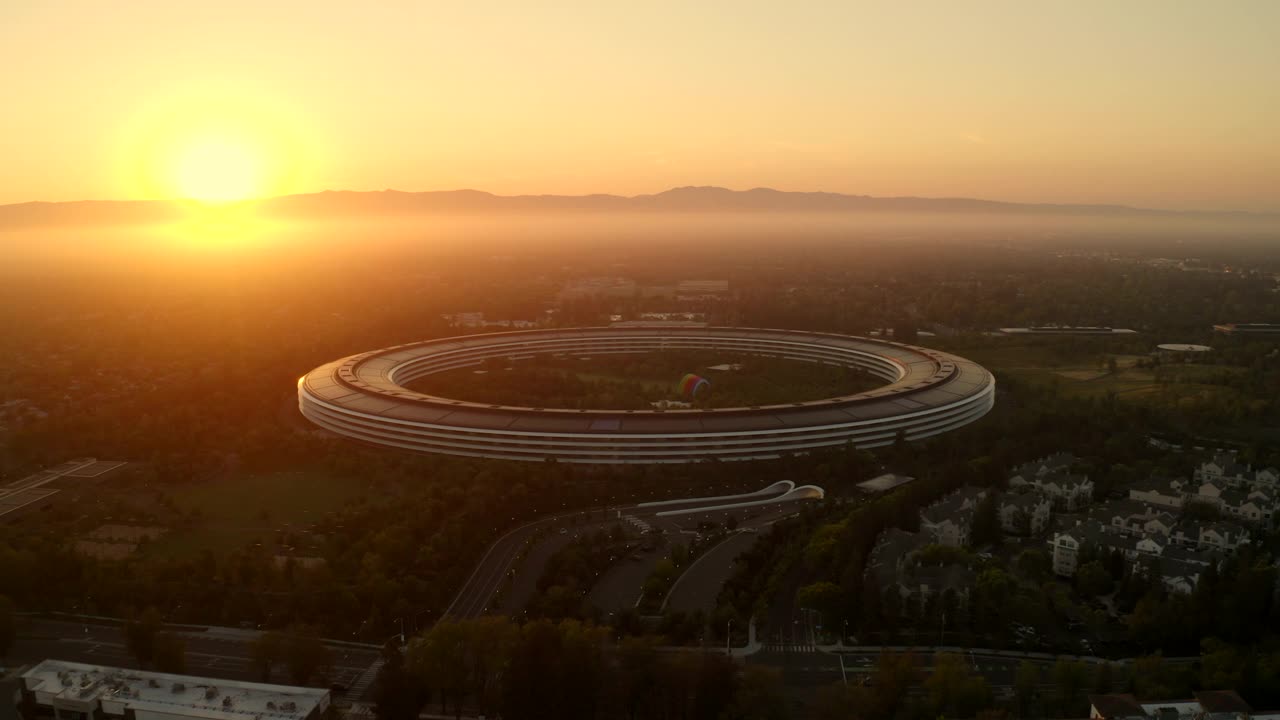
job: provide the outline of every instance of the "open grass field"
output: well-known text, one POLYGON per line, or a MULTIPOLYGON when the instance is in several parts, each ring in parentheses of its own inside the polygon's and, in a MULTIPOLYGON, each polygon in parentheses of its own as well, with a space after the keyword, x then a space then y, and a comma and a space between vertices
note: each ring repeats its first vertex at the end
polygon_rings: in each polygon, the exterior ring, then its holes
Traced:
POLYGON ((1111 353, 1063 340, 1061 347, 1042 339, 1034 344, 1024 344, 998 339, 985 346, 957 349, 958 353, 987 367, 998 378, 1010 378, 1029 385, 1054 386, 1062 395, 1070 397, 1103 397, 1113 394, 1120 400, 1171 403, 1191 403, 1237 397, 1238 391, 1223 384, 1224 380, 1235 374, 1246 372, 1245 368, 1219 365, 1171 362, 1156 369, 1138 367, 1139 362, 1145 359, 1143 355, 1111 353), (1114 371, 1110 369, 1110 360, 1114 360, 1114 371))
POLYGON ((711 384, 692 398, 697 408, 739 407, 805 401, 856 393, 884 384, 871 375, 839 367, 770 358, 746 358, 714 353, 650 353, 644 355, 542 358, 514 363, 491 363, 482 368, 461 368, 428 376, 411 383, 412 389, 434 395, 488 403, 560 408, 647 409, 655 402, 665 400, 691 400, 678 392, 678 382, 689 371, 706 378, 711 384), (710 370, 711 366, 738 362, 742 367, 731 371, 710 370))
POLYGON ((174 504, 183 512, 198 510, 198 520, 188 526, 173 528, 164 543, 150 545, 146 552, 177 556, 189 556, 207 550, 220 553, 236 549, 254 541, 268 542, 277 531, 301 528, 366 496, 367 488, 358 480, 337 479, 320 472, 310 471, 295 471, 260 474, 233 475, 224 479, 202 483, 175 486, 170 491, 174 504))

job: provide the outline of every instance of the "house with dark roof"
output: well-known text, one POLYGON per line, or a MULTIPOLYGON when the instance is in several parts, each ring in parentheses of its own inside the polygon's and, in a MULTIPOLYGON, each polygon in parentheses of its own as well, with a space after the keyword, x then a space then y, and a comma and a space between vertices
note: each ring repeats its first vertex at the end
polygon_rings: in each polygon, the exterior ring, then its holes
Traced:
POLYGON ((867 564, 867 572, 874 577, 879 586, 883 588, 895 583, 908 566, 914 554, 929 544, 929 538, 922 533, 914 533, 895 528, 889 528, 881 533, 872 551, 867 564))
POLYGON ((1215 690, 1192 693, 1206 715, 1206 719, 1249 717, 1252 712, 1251 706, 1233 690, 1215 690))
POLYGON ((1246 530, 1238 524, 1224 521, 1218 521, 1205 524, 1201 526, 1198 547, 1230 553, 1234 552, 1240 545, 1249 543, 1250 539, 1246 530))
POLYGON ((1091 511, 1089 517, 1109 526, 1116 532, 1136 536, 1140 536, 1153 532, 1160 532, 1167 535, 1166 529, 1170 531, 1177 520, 1168 512, 1168 508, 1132 499, 1123 499, 1109 502, 1091 511))
POLYGON ((1127 560, 1131 562, 1138 558, 1137 539, 1117 532, 1095 520, 1087 520, 1072 528, 1056 532, 1049 543, 1054 573, 1064 577, 1073 577, 1079 565, 1079 555, 1086 546, 1091 546, 1108 551, 1118 551, 1127 560))
POLYGON ((1182 508, 1184 501, 1183 482, 1165 477, 1153 476, 1132 484, 1128 491, 1128 497, 1134 500, 1175 509, 1182 508))
POLYGON ((1069 452, 1058 452, 1045 457, 1022 465, 1015 468, 1012 477, 1022 477, 1029 481, 1036 477, 1041 477, 1052 473, 1068 471, 1072 466, 1078 462, 1078 458, 1069 452))
POLYGON ((920 530, 932 538, 936 543, 953 547, 964 547, 968 545, 974 516, 977 506, 989 493, 986 489, 967 486, 952 493, 921 511, 920 516, 920 530))
POLYGON ((1052 515, 1052 500, 1033 487, 1024 486, 1000 496, 998 510, 1001 526, 1004 532, 1013 535, 1039 535, 1048 528, 1052 515))
POLYGON ((1220 482, 1225 485, 1235 487, 1251 485, 1254 479, 1254 474, 1250 466, 1238 462, 1235 453, 1219 453, 1211 460, 1202 464, 1194 473, 1193 477, 1202 482, 1220 482))
POLYGON ((868 561, 867 574, 883 592, 895 590, 903 600, 913 595, 922 598, 952 590, 961 599, 967 598, 969 590, 975 582, 974 572, 962 563, 922 564, 919 558, 919 552, 933 543, 925 533, 911 533, 893 527, 881 533, 868 561))
POLYGON ((1086 475, 1069 473, 1065 468, 1035 475, 1019 473, 1009 478, 1009 487, 1032 486, 1039 490, 1051 499, 1056 510, 1072 512, 1087 506, 1092 500, 1094 485, 1086 475))
POLYGON ((1130 718, 1149 718, 1142 706, 1132 694, 1107 694, 1105 695, 1088 695, 1091 707, 1090 718, 1100 720, 1116 720, 1130 718))

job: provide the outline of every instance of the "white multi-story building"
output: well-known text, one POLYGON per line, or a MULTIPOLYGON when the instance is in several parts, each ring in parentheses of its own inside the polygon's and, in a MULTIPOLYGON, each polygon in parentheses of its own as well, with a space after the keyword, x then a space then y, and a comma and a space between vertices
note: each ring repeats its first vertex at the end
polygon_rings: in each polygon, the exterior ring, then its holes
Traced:
POLYGON ((1228 522, 1214 522, 1200 526, 1198 545, 1201 549, 1216 550, 1229 553, 1235 551, 1239 546, 1250 543, 1249 534, 1241 526, 1228 522))
POLYGON ((998 510, 1002 529, 1007 533, 1017 535, 1039 535, 1047 528, 1052 516, 1052 502, 1047 496, 1035 489, 1028 489, 1023 492, 1011 492, 1001 496, 998 510))
POLYGON ((950 590, 961 600, 967 598, 969 589, 974 583, 974 572, 962 563, 926 565, 919 561, 919 552, 931 544, 931 539, 924 533, 913 533, 894 528, 890 528, 881 533, 869 559, 867 570, 868 576, 882 592, 895 591, 903 601, 913 595, 921 599, 950 590))
POLYGON ((1229 486, 1238 486, 1251 483, 1253 474, 1249 466, 1238 462, 1233 453, 1220 453, 1211 460, 1202 464, 1194 473, 1193 478, 1202 482, 1219 482, 1229 486))
POLYGON ((1128 494, 1130 499, 1174 509, 1183 507, 1186 482, 1179 479, 1171 479, 1154 476, 1146 480, 1135 483, 1129 488, 1128 494))
POLYGON ((1242 488, 1276 488, 1280 481, 1280 469, 1273 467, 1263 468, 1255 471, 1250 465, 1238 462, 1234 453, 1220 453, 1211 460, 1202 464, 1194 473, 1193 477, 1199 482, 1217 482, 1227 487, 1242 488))
POLYGON ((1009 487, 1031 486, 1035 487, 1051 499, 1056 509, 1071 512, 1081 509, 1092 501, 1094 486, 1091 480, 1085 475, 1071 473, 1070 468, 1077 460, 1071 453, 1057 453, 1017 468, 1009 479, 1009 487))
POLYGON ((1198 487, 1195 495, 1188 495, 1185 501, 1207 504, 1217 508, 1224 515, 1266 528, 1273 527, 1279 509, 1275 491, 1265 488, 1224 486, 1222 480, 1204 482, 1198 487))
POLYGON ((1117 552, 1129 563, 1144 572, 1157 572, 1168 589, 1174 592, 1189 592, 1196 584, 1203 569, 1219 561, 1221 555, 1213 550, 1226 550, 1225 545, 1206 544, 1193 549, 1179 546, 1174 537, 1157 534, 1132 535, 1092 519, 1054 534, 1049 543, 1054 573, 1063 577, 1073 577, 1078 569, 1082 552, 1087 545, 1103 553, 1117 552))
POLYGON ((931 538, 935 543, 955 547, 964 547, 969 544, 974 515, 978 504, 986 497, 988 490, 972 487, 966 487, 954 492, 921 511, 920 530, 931 538))

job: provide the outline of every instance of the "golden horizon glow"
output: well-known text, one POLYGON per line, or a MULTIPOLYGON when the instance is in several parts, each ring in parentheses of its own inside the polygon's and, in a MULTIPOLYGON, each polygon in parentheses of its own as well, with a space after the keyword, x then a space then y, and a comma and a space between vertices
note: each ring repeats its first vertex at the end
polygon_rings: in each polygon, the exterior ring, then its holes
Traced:
POLYGON ((134 196, 145 199, 182 199, 218 204, 268 197, 292 192, 311 162, 311 144, 305 124, 276 102, 248 89, 211 83, 204 87, 195 83, 178 93, 158 96, 133 109, 116 142, 117 162, 134 196))
POLYGON ((260 247, 271 240, 273 231, 279 229, 280 223, 269 221, 258 216, 253 198, 242 200, 230 200, 222 202, 197 200, 186 205, 185 217, 177 222, 154 227, 154 234, 164 245, 202 253, 235 250, 246 247, 260 247))
POLYGON ((6 67, 6 113, 0 113, 0 201, 252 197, 327 190, 483 190, 499 194, 643 194, 688 185, 1068 203, 1110 203, 1177 209, 1280 211, 1280 95, 1272 88, 1280 57, 1280 1, 1242 0, 1225 5, 1187 0, 1080 0, 1073 2, 822 0, 800 3, 728 2, 601 3, 597 1, 460 3, 391 2, 360 5, 324 0, 259 3, 243 0, 109 3, 69 0, 56 3, 9 3, 0 10, 0 67, 6 67), (199 149, 206 143, 232 145, 226 154, 199 149))

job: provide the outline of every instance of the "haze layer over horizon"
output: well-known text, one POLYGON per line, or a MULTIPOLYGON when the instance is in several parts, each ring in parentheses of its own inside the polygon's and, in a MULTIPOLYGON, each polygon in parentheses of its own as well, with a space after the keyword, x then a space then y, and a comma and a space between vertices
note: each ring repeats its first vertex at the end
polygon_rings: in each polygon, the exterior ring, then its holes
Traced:
POLYGON ((1259 0, 1222 7, 1190 2, 917 4, 817 2, 794 7, 717 3, 614 6, 577 0, 549 8, 510 3, 484 8, 407 3, 360 9, 336 3, 282 3, 263 8, 246 2, 169 4, 145 0, 124 6, 74 2, 52 6, 15 4, 0 10, 0 62, 10 69, 6 98, 17 111, 0 115, 0 149, 8 161, 0 179, 0 202, 279 195, 335 189, 408 191, 475 187, 499 194, 644 194, 684 185, 775 188, 886 196, 973 197, 1015 202, 1100 203, 1171 209, 1280 211, 1280 94, 1272 81, 1280 56, 1271 31, 1280 24, 1280 5, 1259 0))

